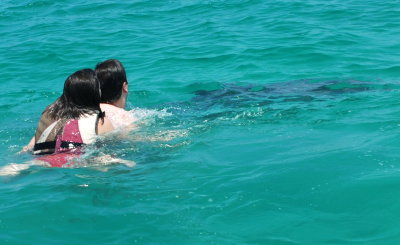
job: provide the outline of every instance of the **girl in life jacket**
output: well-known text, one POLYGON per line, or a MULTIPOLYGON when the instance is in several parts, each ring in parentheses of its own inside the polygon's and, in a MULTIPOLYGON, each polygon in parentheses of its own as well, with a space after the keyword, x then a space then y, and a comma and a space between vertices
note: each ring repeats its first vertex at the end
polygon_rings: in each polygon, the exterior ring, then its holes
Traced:
MULTIPOLYGON (((63 93, 58 99, 47 107, 42 114, 35 134, 34 141, 33 154, 41 156, 30 162, 23 164, 10 164, 0 169, 0 175, 9 175, 17 174, 22 170, 26 169, 33 165, 37 165, 53 167, 67 167, 74 164, 74 159, 78 158, 82 153, 82 146, 92 143, 95 141, 97 135, 101 135, 109 132, 114 129, 111 123, 101 110, 100 105, 101 96, 100 85, 94 71, 90 69, 84 69, 76 72, 69 76, 65 81, 63 93)), ((116 159, 106 155, 101 157, 97 160, 102 162, 113 163, 119 162, 131 166, 135 164, 134 162, 120 159, 116 159)))

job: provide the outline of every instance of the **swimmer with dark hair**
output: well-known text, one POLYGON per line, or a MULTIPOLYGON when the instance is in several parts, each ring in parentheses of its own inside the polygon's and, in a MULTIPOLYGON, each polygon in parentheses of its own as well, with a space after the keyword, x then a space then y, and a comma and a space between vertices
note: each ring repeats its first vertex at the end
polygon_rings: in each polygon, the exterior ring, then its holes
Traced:
MULTIPOLYGON (((95 69, 95 73, 100 85, 101 94, 100 99, 100 107, 102 111, 104 111, 106 116, 111 123, 114 129, 122 129, 131 130, 137 127, 134 123, 137 120, 132 113, 125 110, 128 93, 128 83, 125 70, 121 62, 115 59, 110 59, 97 64, 95 69)), ((32 150, 35 142, 34 143, 34 136, 29 143, 20 152, 24 152, 32 150)))
POLYGON ((125 70, 121 62, 115 59, 110 59, 97 64, 95 68, 95 71, 100 83, 102 93, 101 96, 101 102, 100 106, 107 116, 111 122, 114 128, 125 128, 132 129, 137 126, 133 124, 137 119, 133 116, 131 112, 126 111, 125 109, 128 93, 128 82, 125 70))

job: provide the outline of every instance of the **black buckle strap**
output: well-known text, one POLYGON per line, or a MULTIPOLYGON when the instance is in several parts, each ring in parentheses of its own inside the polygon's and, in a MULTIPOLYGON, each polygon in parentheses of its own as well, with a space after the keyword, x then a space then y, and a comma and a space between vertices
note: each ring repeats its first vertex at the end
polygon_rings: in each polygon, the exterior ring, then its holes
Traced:
MULTIPOLYGON (((34 146, 33 152, 34 151, 38 151, 47 149, 52 150, 54 150, 56 145, 56 141, 50 141, 48 142, 36 143, 34 146)), ((79 146, 85 145, 82 143, 65 141, 61 141, 61 143, 60 147, 63 148, 68 148, 66 149, 81 147, 79 146)))
POLYGON ((80 146, 84 145, 83 143, 73 142, 65 141, 61 141, 61 143, 60 147, 63 148, 67 148, 67 149, 80 147, 80 146), (72 145, 73 147, 70 146, 72 145))
POLYGON ((55 149, 56 141, 50 141, 48 142, 36 143, 34 146, 34 147, 33 151, 37 151, 47 149, 55 149))

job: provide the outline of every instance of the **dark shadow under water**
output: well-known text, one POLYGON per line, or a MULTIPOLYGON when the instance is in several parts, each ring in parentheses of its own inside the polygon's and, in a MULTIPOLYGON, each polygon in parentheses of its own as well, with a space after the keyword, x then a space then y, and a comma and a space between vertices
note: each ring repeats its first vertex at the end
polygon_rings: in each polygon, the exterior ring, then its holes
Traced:
POLYGON ((231 106, 233 105, 238 106, 246 105, 246 102, 256 102, 262 105, 285 101, 286 102, 300 101, 307 102, 314 100, 328 99, 351 93, 356 93, 377 90, 392 90, 394 89, 392 84, 381 85, 359 81, 344 81, 336 80, 320 82, 313 82, 304 80, 264 85, 247 85, 223 84, 221 89, 208 91, 206 90, 198 90, 194 92, 195 96, 191 101, 200 102, 210 105, 223 102, 224 105, 231 106))
MULTIPOLYGON (((268 110, 283 110, 311 106, 316 102, 322 107, 324 102, 326 106, 332 103, 352 97, 358 97, 353 94, 367 93, 397 90, 400 88, 399 84, 386 84, 358 81, 351 80, 349 81, 333 80, 316 82, 308 80, 300 80, 281 83, 262 85, 238 85, 229 83, 220 85, 221 89, 211 90, 194 90, 193 97, 190 101, 164 104, 161 108, 165 108, 170 112, 183 120, 211 120, 231 118, 239 116, 244 113, 249 112, 254 112, 254 108, 260 112, 268 110)), ((253 114, 249 113, 250 117, 253 114)))

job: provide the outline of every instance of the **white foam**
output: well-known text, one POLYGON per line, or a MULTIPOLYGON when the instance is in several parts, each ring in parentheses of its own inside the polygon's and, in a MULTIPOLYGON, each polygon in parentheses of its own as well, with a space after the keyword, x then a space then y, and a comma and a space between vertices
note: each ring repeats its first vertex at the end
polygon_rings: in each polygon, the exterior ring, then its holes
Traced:
POLYGON ((162 118, 170 116, 172 116, 172 113, 167 112, 166 109, 159 110, 149 109, 145 109, 137 108, 129 111, 133 116, 139 120, 143 120, 153 118, 162 118))

